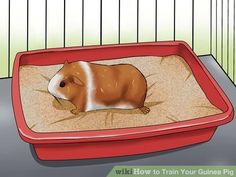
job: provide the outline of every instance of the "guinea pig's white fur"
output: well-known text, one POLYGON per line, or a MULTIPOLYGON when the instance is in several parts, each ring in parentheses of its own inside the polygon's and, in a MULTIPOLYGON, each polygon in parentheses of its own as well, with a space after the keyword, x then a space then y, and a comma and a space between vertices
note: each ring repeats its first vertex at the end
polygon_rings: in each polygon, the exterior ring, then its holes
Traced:
MULTIPOLYGON (((80 61, 76 63, 79 64, 85 74, 87 82, 86 87, 86 96, 87 96, 86 100, 85 111, 99 110, 104 109, 118 108, 119 109, 131 109, 135 108, 131 105, 127 103, 127 104, 114 105, 113 107, 112 105, 106 106, 101 104, 97 104, 94 100, 94 91, 96 90, 96 86, 94 80, 93 74, 89 63, 87 62, 80 61)), ((64 95, 58 91, 56 85, 62 81, 63 79, 62 74, 61 76, 58 72, 50 81, 48 86, 48 90, 53 96, 67 100, 69 99, 64 95)))
POLYGON ((93 75, 90 67, 88 63, 86 62, 79 62, 79 63, 81 67, 85 73, 87 80, 87 87, 86 85, 87 89, 86 88, 87 92, 87 99, 86 104, 85 111, 89 111, 94 110, 96 109, 96 105, 93 102, 93 97, 92 99, 93 93, 93 92, 95 89, 94 83, 93 80, 93 75))
POLYGON ((61 93, 56 89, 58 87, 56 87, 58 84, 59 83, 62 81, 63 77, 61 74, 57 73, 50 81, 48 85, 48 91, 54 96, 58 98, 62 98, 63 99, 68 100, 66 96, 61 93))

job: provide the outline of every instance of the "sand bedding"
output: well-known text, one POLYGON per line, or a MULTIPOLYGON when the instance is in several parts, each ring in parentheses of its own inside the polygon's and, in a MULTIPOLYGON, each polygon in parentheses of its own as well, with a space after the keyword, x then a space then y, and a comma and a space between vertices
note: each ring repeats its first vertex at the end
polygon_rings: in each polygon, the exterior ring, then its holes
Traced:
POLYGON ((48 93, 47 88, 50 79, 63 65, 39 66, 35 66, 29 65, 20 67, 20 92, 23 110, 27 125, 35 132, 54 132, 77 131, 91 130, 112 129, 130 127, 135 127, 171 123, 188 120, 221 113, 222 111, 217 108, 209 102, 204 93, 196 81, 189 67, 181 57, 177 56, 160 57, 148 56, 144 57, 132 57, 113 60, 99 61, 93 63, 108 64, 128 63, 137 67, 143 73, 147 80, 148 90, 145 105, 149 107, 151 111, 147 115, 143 115, 140 110, 136 109, 130 110, 125 110, 113 109, 87 112, 83 112, 75 116, 69 111, 75 107, 69 101, 61 100, 56 100, 53 96, 48 93))

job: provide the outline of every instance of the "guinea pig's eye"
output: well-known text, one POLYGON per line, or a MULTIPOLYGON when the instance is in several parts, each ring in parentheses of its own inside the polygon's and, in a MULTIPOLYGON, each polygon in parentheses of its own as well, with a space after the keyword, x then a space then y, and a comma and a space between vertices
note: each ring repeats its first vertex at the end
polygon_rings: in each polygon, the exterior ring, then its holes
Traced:
POLYGON ((60 83, 60 87, 65 87, 65 85, 66 85, 64 81, 61 81, 60 83))

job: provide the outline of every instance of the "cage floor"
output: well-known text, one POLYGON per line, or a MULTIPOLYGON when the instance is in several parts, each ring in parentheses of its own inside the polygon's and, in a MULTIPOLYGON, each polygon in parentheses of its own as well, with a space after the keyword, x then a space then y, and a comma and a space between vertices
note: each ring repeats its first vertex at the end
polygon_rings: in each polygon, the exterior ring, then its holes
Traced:
POLYGON ((61 100, 57 101, 54 97, 49 94, 47 90, 48 81, 63 65, 37 66, 21 66, 20 71, 20 89, 23 111, 28 126, 33 130, 37 132, 53 132, 76 131, 123 128, 153 125, 170 123, 192 119, 220 113, 222 112, 210 103, 196 81, 189 67, 182 58, 177 56, 159 57, 148 56, 146 57, 135 57, 112 60, 98 61, 95 63, 106 64, 128 63, 135 66, 143 73, 147 80, 148 90, 145 104, 152 110, 146 115, 142 114, 138 109, 128 110, 123 110, 113 109, 87 112, 83 112, 77 115, 73 115, 70 111, 74 107, 69 101, 61 100))

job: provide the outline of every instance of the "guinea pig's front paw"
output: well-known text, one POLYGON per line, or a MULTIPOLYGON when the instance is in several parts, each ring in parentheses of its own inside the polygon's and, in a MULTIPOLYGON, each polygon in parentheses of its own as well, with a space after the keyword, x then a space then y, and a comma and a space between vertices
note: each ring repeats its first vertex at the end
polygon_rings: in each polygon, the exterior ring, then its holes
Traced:
POLYGON ((72 109, 70 112, 75 115, 79 114, 80 111, 76 109, 72 109))

